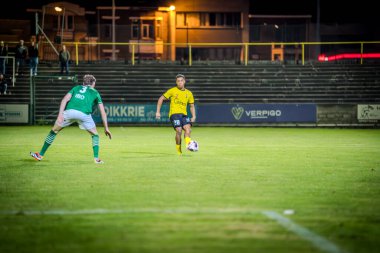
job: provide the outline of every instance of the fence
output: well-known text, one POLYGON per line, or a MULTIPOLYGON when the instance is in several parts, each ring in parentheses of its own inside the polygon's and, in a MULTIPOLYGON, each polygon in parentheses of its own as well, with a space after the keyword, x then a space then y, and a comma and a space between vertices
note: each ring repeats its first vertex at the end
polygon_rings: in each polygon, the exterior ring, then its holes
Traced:
POLYGON ((169 63, 177 62, 184 65, 191 65, 199 63, 205 63, 214 61, 247 65, 260 61, 283 62, 299 64, 304 65, 306 61, 318 61, 319 55, 315 54, 321 49, 322 55, 324 52, 323 48, 329 48, 329 52, 337 52, 334 54, 349 53, 354 53, 358 54, 357 61, 363 65, 365 54, 380 52, 380 41, 373 41, 371 42, 313 42, 259 43, 167 43, 160 42, 146 43, 122 43, 94 42, 90 43, 86 42, 69 42, 65 43, 74 55, 75 62, 78 65, 80 61, 125 61, 135 65, 143 61, 169 63), (112 59, 112 52, 115 52, 116 57, 112 59), (110 49, 113 45, 114 49, 110 49))
MULTIPOLYGON (((127 42, 98 42, 94 41, 86 42, 64 42, 71 55, 72 60, 77 65, 81 62, 104 62, 123 61, 132 65, 139 64, 144 62, 165 63, 173 63, 191 66, 194 64, 206 64, 214 62, 229 64, 236 64, 247 65, 265 61, 304 65, 307 62, 324 61, 330 59, 344 59, 350 58, 350 60, 362 64, 366 61, 380 61, 380 41, 335 42, 274 42, 228 43, 165 43, 161 41, 148 42, 141 42, 141 40, 127 42), (340 57, 327 58, 332 55, 342 55, 340 57)), ((40 45, 40 60, 45 61, 58 61, 58 57, 55 52, 48 43, 45 42, 40 45)), ((57 43, 55 47, 61 47, 57 43)), ((12 44, 16 42, 8 42, 12 44)))

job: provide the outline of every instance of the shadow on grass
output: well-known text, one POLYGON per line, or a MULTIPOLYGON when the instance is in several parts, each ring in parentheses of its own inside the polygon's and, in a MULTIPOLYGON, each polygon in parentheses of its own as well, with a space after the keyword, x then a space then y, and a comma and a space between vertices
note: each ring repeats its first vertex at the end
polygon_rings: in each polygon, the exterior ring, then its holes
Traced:
POLYGON ((143 157, 145 158, 162 157, 169 157, 175 155, 174 153, 163 153, 151 152, 139 151, 135 151, 133 152, 125 152, 128 158, 139 158, 143 157))
POLYGON ((31 163, 44 163, 42 161, 38 161, 31 157, 32 158, 27 158, 19 159, 18 161, 22 162, 31 163))
POLYGON ((83 165, 87 165, 89 164, 93 165, 94 164, 91 158, 87 161, 80 160, 76 160, 60 161, 52 159, 45 159, 41 161, 38 161, 32 158, 28 159, 29 158, 24 158, 17 161, 22 162, 28 164, 26 165, 34 164, 37 166, 50 166, 57 165, 55 166, 72 165, 74 161, 76 165, 76 167, 83 165))
POLYGON ((126 158, 137 158, 141 159, 142 157, 144 158, 148 158, 167 157, 178 157, 183 158, 190 157, 190 155, 185 153, 181 156, 179 156, 175 153, 163 153, 151 152, 139 151, 136 151, 132 152, 126 152, 126 158))

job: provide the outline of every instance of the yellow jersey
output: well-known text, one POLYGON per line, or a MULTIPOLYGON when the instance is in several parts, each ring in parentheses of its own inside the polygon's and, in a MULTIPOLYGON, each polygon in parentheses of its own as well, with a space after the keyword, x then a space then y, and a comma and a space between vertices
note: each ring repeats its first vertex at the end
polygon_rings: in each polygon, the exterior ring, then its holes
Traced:
POLYGON ((166 99, 170 99, 170 104, 169 117, 173 114, 182 114, 187 115, 187 104, 194 104, 194 98, 192 92, 186 89, 182 90, 178 89, 177 87, 173 87, 165 92, 163 95, 166 99))

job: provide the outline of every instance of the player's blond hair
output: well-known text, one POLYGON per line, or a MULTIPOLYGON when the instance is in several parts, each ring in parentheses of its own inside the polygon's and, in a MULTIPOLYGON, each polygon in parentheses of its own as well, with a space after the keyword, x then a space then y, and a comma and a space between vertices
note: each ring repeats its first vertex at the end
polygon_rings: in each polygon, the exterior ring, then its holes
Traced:
POLYGON ((176 77, 176 79, 181 78, 186 79, 184 75, 182 74, 177 74, 176 77))
POLYGON ((93 75, 87 74, 85 76, 84 74, 83 81, 83 85, 88 86, 89 86, 96 82, 96 78, 93 75))

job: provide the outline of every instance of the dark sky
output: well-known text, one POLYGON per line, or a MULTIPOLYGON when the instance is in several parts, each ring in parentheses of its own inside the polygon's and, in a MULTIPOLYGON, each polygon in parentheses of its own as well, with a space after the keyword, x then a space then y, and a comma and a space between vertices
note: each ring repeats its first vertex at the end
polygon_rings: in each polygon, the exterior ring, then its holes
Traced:
MULTIPOLYGON (((355 1, 355 4, 350 3, 354 1, 329 0, 320 0, 321 20, 322 23, 378 23, 376 0, 367 0, 355 1)), ((308 14, 312 15, 314 21, 317 13, 317 0, 246 0, 250 2, 250 14, 280 14, 284 15, 299 14, 308 14)), ((27 18, 25 12, 26 8, 39 8, 44 4, 55 2, 50 0, 12 0, 7 2, 8 10, 2 9, 0 18, 27 18)), ((145 5, 147 4, 151 6, 158 5, 165 3, 169 4, 171 0, 115 0, 116 5, 132 6, 135 5, 145 5)), ((89 10, 94 10, 97 5, 111 5, 113 0, 72 0, 71 2, 82 6, 89 10)), ((208 0, 211 1, 219 1, 217 0, 208 0)))

